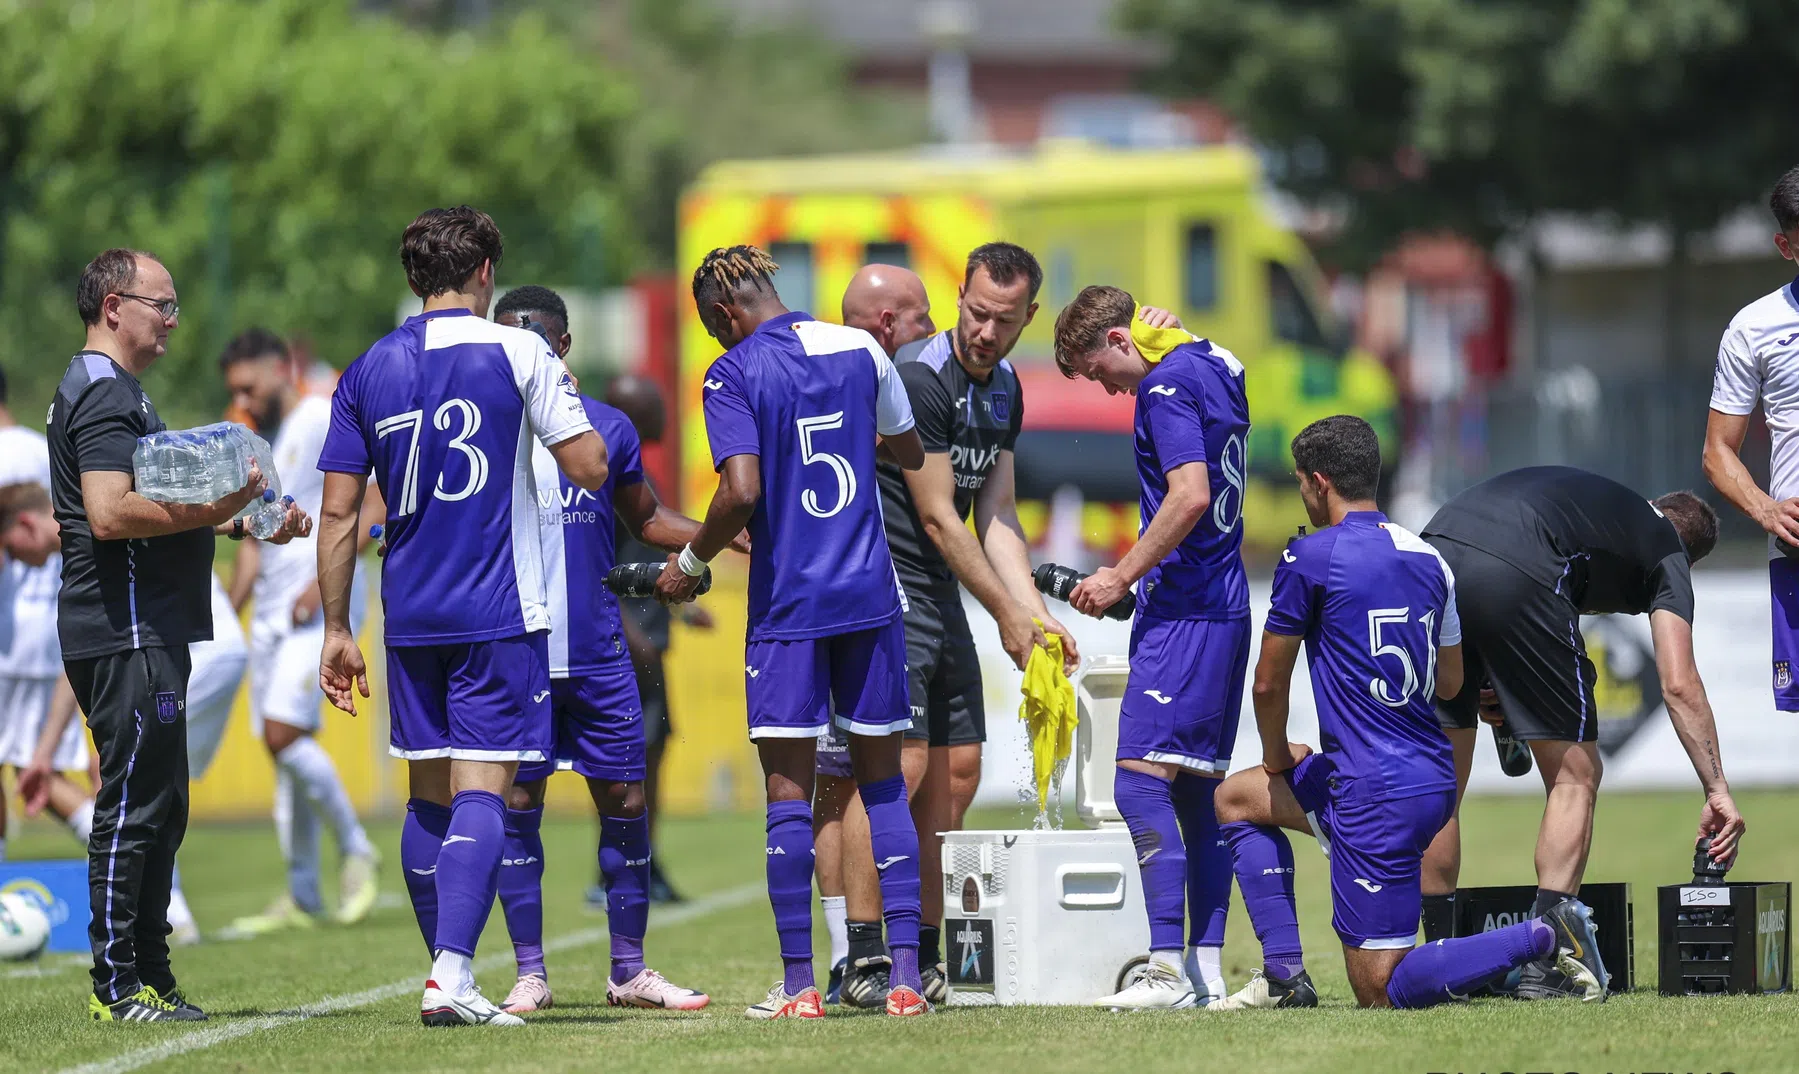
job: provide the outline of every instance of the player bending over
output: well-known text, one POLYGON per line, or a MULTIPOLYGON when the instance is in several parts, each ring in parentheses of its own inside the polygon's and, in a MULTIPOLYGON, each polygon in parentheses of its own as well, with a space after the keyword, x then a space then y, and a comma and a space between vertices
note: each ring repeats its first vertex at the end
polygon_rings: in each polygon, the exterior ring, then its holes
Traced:
POLYGON ((480 995, 470 961, 496 895, 505 837, 505 800, 519 762, 543 761, 553 753, 546 605, 527 436, 540 441, 578 488, 598 491, 607 479, 606 445, 595 432, 560 358, 536 334, 486 321, 503 242, 487 214, 466 206, 425 212, 405 230, 400 251, 410 288, 424 300, 423 309, 347 367, 333 398, 331 426, 317 465, 324 471, 318 573, 326 622, 320 684, 337 707, 354 714, 354 693, 369 697, 364 660, 350 625, 350 593, 367 478, 374 472, 387 507, 382 595, 388 663, 391 753, 408 761, 410 798, 401 838, 401 864, 416 917, 434 961, 420 1007, 424 1025, 523 1025, 480 995))
MULTIPOLYGON (((698 532, 699 524, 662 506, 644 476, 637 431, 622 411, 582 395, 584 411, 605 442, 609 472, 600 489, 588 491, 561 474, 549 450, 536 444, 531 457, 551 628, 549 639, 550 702, 555 726, 554 758, 521 764, 509 794, 498 893, 517 959, 518 979, 502 1006, 509 1013, 528 1013, 553 1005, 544 962, 542 891, 545 855, 541 831, 546 781, 554 769, 572 769, 584 777, 601 819, 598 859, 605 890, 612 955, 606 998, 611 1005, 694 1011, 710 1002, 706 994, 676 986, 645 965, 643 946, 647 927, 652 853, 645 802, 646 736, 636 677, 624 635, 618 599, 604 586, 605 574, 615 565, 615 514, 640 541, 667 550, 679 549, 698 532)), ((532 285, 509 292, 498 301, 496 322, 539 332, 561 358, 572 346, 565 303, 553 290, 532 285)))
POLYGON ((1197 338, 1174 348, 1153 366, 1131 338, 1136 302, 1120 288, 1087 286, 1058 317, 1055 333, 1056 360, 1065 375, 1097 381, 1110 393, 1135 394, 1135 434, 1143 529, 1137 543, 1115 567, 1100 568, 1068 597, 1075 609, 1096 617, 1137 588, 1128 680, 1121 711, 1113 795, 1136 844, 1150 926, 1150 963, 1142 979, 1094 1004, 1115 1009, 1182 1008, 1219 1002, 1225 991, 1220 960, 1230 893, 1230 870, 1214 811, 1214 795, 1236 736, 1251 630, 1247 582, 1241 560, 1244 452, 1249 423, 1241 363, 1223 348, 1197 338), (1182 961, 1183 922, 1191 917, 1189 957, 1182 961))
POLYGON ((1264 952, 1264 969, 1222 1005, 1226 1009, 1317 1006, 1317 996, 1304 965, 1294 904, 1294 861, 1283 828, 1314 835, 1329 859, 1334 927, 1342 942, 1349 979, 1361 1007, 1425 1007, 1457 998, 1524 963, 1551 956, 1585 999, 1604 1001, 1606 984, 1586 906, 1570 898, 1530 921, 1477 935, 1414 946, 1421 910, 1422 854, 1455 808, 1456 792, 1451 745, 1437 725, 1432 697, 1453 697, 1463 685, 1463 663, 1453 575, 1441 556, 1420 538, 1386 520, 1374 503, 1380 472, 1379 441, 1371 426, 1356 416, 1335 416, 1310 424, 1291 442, 1302 499, 1317 532, 1289 543, 1278 564, 1252 693, 1264 751, 1263 765, 1230 776, 1218 790, 1218 814, 1231 849, 1238 884, 1264 952), (1308 653, 1323 751, 1287 741, 1290 682, 1302 642, 1308 653))
POLYGON ((919 972, 919 840, 911 819, 900 763, 901 734, 910 726, 901 597, 883 528, 874 471, 877 434, 899 464, 915 470, 925 461, 904 387, 887 356, 867 333, 787 311, 771 283, 776 263, 755 247, 740 246, 709 252, 693 277, 693 299, 709 334, 730 349, 708 369, 703 382, 704 413, 719 483, 700 531, 678 556, 670 556, 657 582, 659 600, 691 600, 707 563, 748 523, 752 539, 745 663, 748 722, 767 779, 767 881, 786 972, 748 1015, 755 1019, 823 1016, 812 964, 813 791, 816 743, 833 720, 850 733, 850 762, 868 816, 893 966, 887 1014, 907 1017, 927 1012, 919 972))

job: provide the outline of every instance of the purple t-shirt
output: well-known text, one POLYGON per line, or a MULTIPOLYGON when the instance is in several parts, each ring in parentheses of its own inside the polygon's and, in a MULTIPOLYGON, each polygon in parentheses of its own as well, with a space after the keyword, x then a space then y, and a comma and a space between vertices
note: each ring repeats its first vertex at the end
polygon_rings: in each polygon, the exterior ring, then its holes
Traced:
POLYGON ((1147 530, 1168 492, 1168 472, 1196 461, 1206 465, 1211 505, 1182 541, 1137 586, 1137 615, 1163 619, 1229 620, 1249 615, 1247 582, 1241 556, 1245 446, 1250 426, 1241 363, 1225 349, 1203 340, 1177 347, 1155 365, 1137 388, 1134 434, 1140 493, 1141 532, 1147 530))
POLYGON ((1373 801, 1404 798, 1455 787, 1451 747, 1434 714, 1438 646, 1460 644, 1452 571, 1432 546, 1375 512, 1348 514, 1342 522, 1288 544, 1276 568, 1267 632, 1304 638, 1322 738, 1322 751, 1336 761, 1340 801, 1373 801))
POLYGON ((808 639, 856 631, 890 622, 901 610, 901 597, 883 526, 875 468, 876 436, 903 433, 914 425, 905 387, 887 356, 865 331, 816 321, 797 311, 769 320, 712 364, 703 381, 704 415, 716 469, 735 454, 759 455, 762 494, 749 525, 752 543, 747 641, 808 639))
POLYGON ((530 441, 553 445, 592 429, 564 365, 535 333, 498 325, 460 309, 413 316, 347 367, 333 395, 331 424, 318 464, 320 471, 375 476, 386 503, 386 553, 382 575, 386 643, 395 647, 485 641, 548 629, 530 441))

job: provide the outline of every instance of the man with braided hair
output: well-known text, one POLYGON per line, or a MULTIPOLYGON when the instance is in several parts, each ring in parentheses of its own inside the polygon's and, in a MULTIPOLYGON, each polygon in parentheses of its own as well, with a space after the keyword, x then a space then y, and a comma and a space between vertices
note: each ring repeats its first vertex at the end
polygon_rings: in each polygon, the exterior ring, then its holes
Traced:
POLYGON ((669 558, 657 582, 657 598, 668 604, 692 599, 706 566, 747 523, 752 545, 745 658, 747 721, 765 773, 767 797, 767 878, 785 969, 765 1000, 746 1011, 751 1018, 823 1017, 812 965, 813 792, 816 743, 833 721, 849 734, 851 764, 868 815, 893 963, 887 1014, 912 1017, 929 1011, 919 974, 919 849, 900 765, 901 734, 910 727, 903 606, 883 526, 875 476, 876 434, 896 463, 915 471, 925 460, 904 386, 880 345, 866 331, 817 321, 783 306, 771 280, 777 264, 755 247, 740 246, 709 252, 693 278, 694 303, 710 335, 730 349, 707 370, 703 383, 704 417, 720 481, 699 532, 680 553, 669 558))

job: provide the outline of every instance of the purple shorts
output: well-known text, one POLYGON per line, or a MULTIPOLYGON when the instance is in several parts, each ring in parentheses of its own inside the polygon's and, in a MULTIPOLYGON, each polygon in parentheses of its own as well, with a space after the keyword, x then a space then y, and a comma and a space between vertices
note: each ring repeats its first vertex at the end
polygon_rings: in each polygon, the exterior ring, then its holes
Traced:
POLYGON ((840 779, 853 779, 853 770, 848 748, 848 734, 833 724, 828 733, 818 739, 815 756, 817 775, 840 779))
POLYGON ((1249 654, 1251 621, 1248 617, 1224 621, 1159 619, 1139 616, 1132 627, 1129 676, 1120 711, 1116 759, 1174 764, 1196 772, 1226 772, 1237 732, 1249 654))
POLYGON ((550 755, 553 744, 546 631, 489 641, 387 648, 391 755, 411 760, 442 758, 481 761, 541 761, 550 755))
POLYGON ((646 778, 646 745, 645 726, 633 667, 627 659, 611 669, 550 680, 554 733, 554 760, 521 764, 515 778, 518 783, 547 778, 554 770, 572 770, 586 778, 622 782, 640 782, 646 778))
POLYGON ((879 737, 911 727, 904 628, 897 613, 888 625, 812 639, 750 642, 745 647, 746 698, 750 738, 815 738, 825 735, 832 722, 852 733, 879 737))
POLYGON ((1297 800, 1306 812, 1319 845, 1329 859, 1333 905, 1333 927, 1345 945, 1365 949, 1408 949, 1415 946, 1421 911, 1421 862, 1424 851, 1453 814, 1456 802, 1453 788, 1396 799, 1379 799, 1349 803, 1339 801, 1335 762, 1329 755, 1314 753, 1285 774, 1297 800))
POLYGON ((1776 710, 1799 713, 1799 682, 1794 681, 1799 670, 1799 562, 1782 556, 1769 561, 1772 619, 1772 684, 1776 710))

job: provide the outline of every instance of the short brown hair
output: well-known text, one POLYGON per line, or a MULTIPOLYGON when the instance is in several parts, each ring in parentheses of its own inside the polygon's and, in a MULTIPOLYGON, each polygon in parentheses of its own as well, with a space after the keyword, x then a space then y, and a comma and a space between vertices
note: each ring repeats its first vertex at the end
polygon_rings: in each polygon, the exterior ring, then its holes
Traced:
POLYGON ((1718 518, 1714 509, 1693 492, 1684 490, 1665 494, 1652 501, 1653 505, 1676 529, 1686 549, 1690 564, 1702 559, 1714 549, 1718 539, 1718 518))
POLYGON ((498 269, 503 253, 502 236, 494 220, 484 212, 466 205, 455 207, 431 209, 420 214, 403 232, 400 256, 410 285, 420 295, 426 298, 459 289, 487 261, 498 269))
POLYGON ((100 323, 102 303, 108 295, 125 293, 135 284, 138 258, 161 262, 151 254, 126 248, 113 248, 103 251, 86 265, 78 282, 76 304, 84 325, 91 327, 100 323))
POLYGON ((1091 285, 1084 288, 1058 315, 1054 328, 1055 361, 1064 376, 1072 379, 1078 376, 1073 367, 1074 361, 1100 348, 1105 333, 1111 328, 1126 327, 1131 324, 1136 308, 1133 296, 1120 288, 1103 285, 1091 285))
POLYGON ((34 482, 26 482, 0 486, 0 535, 9 529, 20 514, 30 511, 51 512, 52 506, 48 491, 41 485, 34 482))

